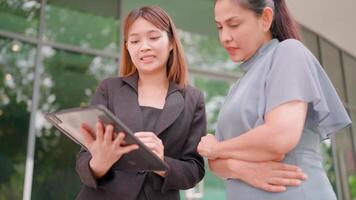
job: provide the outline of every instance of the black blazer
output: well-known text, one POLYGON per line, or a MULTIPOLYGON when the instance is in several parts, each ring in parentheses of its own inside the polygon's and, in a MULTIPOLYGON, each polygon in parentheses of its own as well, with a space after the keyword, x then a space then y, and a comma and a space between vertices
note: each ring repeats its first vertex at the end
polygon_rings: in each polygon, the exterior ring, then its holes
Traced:
MULTIPOLYGON (((127 172, 110 170, 105 176, 97 180, 93 176, 89 167, 90 153, 83 149, 78 153, 76 167, 77 172, 81 180, 84 185, 76 198, 80 200, 108 199, 120 199, 127 200, 142 199, 143 189, 148 195, 148 199, 159 200, 168 199, 170 200, 179 199, 179 190, 191 188, 195 186, 203 177, 205 172, 204 167, 204 160, 197 152, 197 146, 201 137, 206 134, 206 118, 203 94, 198 90, 190 86, 180 90, 176 84, 170 83, 164 107, 160 116, 156 124, 155 133, 162 140, 164 147, 165 162, 168 164, 169 168, 164 178, 152 172, 127 172)), ((137 89, 138 73, 131 76, 121 78, 117 77, 104 80, 98 87, 92 100, 91 104, 101 104, 105 106, 110 110, 121 120, 129 126, 134 132, 143 131, 143 124, 142 117, 138 101, 137 89)))

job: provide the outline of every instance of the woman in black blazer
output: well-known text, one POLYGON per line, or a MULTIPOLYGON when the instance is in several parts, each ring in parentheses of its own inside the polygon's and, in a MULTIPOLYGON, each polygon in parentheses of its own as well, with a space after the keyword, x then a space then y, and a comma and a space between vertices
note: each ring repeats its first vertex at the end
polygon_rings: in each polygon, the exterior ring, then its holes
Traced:
POLYGON ((135 171, 116 171, 111 168, 120 158, 124 154, 137 149, 135 145, 124 146, 124 133, 114 133, 111 125, 104 127, 101 123, 97 123, 96 138, 92 138, 89 132, 83 128, 82 131, 88 151, 82 148, 77 157, 77 171, 83 183, 82 189, 76 199, 90 200, 95 199, 117 199, 130 200, 137 199, 170 200, 179 199, 179 190, 194 187, 204 176, 204 160, 197 152, 197 145, 200 139, 206 132, 206 119, 203 96, 201 92, 187 84, 188 78, 187 66, 184 59, 181 45, 174 24, 165 11, 158 7, 143 7, 130 12, 124 22, 124 41, 122 48, 120 71, 120 77, 106 79, 99 85, 91 103, 92 105, 101 104, 105 106, 134 131, 137 137, 168 165, 168 170, 151 172, 135 171))

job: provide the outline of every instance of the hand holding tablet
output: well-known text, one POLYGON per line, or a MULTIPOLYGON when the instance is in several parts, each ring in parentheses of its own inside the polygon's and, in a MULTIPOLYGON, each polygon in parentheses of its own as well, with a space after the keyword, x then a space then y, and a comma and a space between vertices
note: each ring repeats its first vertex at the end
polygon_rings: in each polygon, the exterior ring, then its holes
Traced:
MULTIPOLYGON (((115 143, 119 146, 123 146, 125 148, 127 145, 134 144, 140 147, 136 150, 130 149, 134 147, 126 148, 129 153, 125 154, 114 164, 113 169, 118 170, 135 170, 158 171, 164 171, 167 169, 167 165, 153 152, 135 136, 133 132, 121 121, 116 117, 105 107, 101 105, 96 106, 92 106, 77 108, 66 109, 51 113, 47 113, 44 117, 63 133, 75 142, 88 149, 85 144, 89 144, 93 145, 94 140, 98 139, 102 142, 111 143, 115 143), (105 127, 98 127, 96 122, 101 122, 105 127), (115 135, 120 132, 124 132, 126 136, 123 136, 115 135), (98 130, 101 131, 97 136, 98 130), (81 128, 84 133, 81 133, 81 128)), ((98 145, 98 141, 95 145, 98 145)))

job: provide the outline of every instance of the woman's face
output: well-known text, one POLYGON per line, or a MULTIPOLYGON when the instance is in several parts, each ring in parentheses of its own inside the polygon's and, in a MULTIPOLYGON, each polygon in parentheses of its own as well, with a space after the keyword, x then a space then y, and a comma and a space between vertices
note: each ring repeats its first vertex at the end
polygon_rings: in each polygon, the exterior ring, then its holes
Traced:
POLYGON ((166 31, 162 31, 152 24, 146 20, 142 18, 138 18, 131 26, 128 32, 127 48, 133 63, 136 66, 139 73, 149 73, 166 72, 166 65, 170 51, 172 50, 172 46, 166 31))
POLYGON ((215 20, 216 24, 219 34, 220 41, 223 46, 227 51, 229 55, 231 60, 235 62, 245 61, 252 57, 260 46, 265 42, 266 38, 266 34, 265 25, 261 17, 257 17, 254 12, 250 10, 240 6, 237 2, 233 2, 232 0, 217 0, 215 7, 215 20))

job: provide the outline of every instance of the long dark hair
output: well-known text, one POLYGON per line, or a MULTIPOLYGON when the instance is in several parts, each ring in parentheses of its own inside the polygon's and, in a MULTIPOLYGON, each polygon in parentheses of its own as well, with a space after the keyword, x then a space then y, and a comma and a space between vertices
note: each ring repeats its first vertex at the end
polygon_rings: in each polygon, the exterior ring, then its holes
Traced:
POLYGON ((292 17, 286 4, 284 0, 231 0, 237 3, 241 6, 250 10, 251 10, 258 16, 262 15, 263 9, 268 6, 274 10, 274 18, 270 29, 273 38, 277 38, 280 42, 287 39, 293 39, 302 40, 299 30, 295 21, 292 17))

